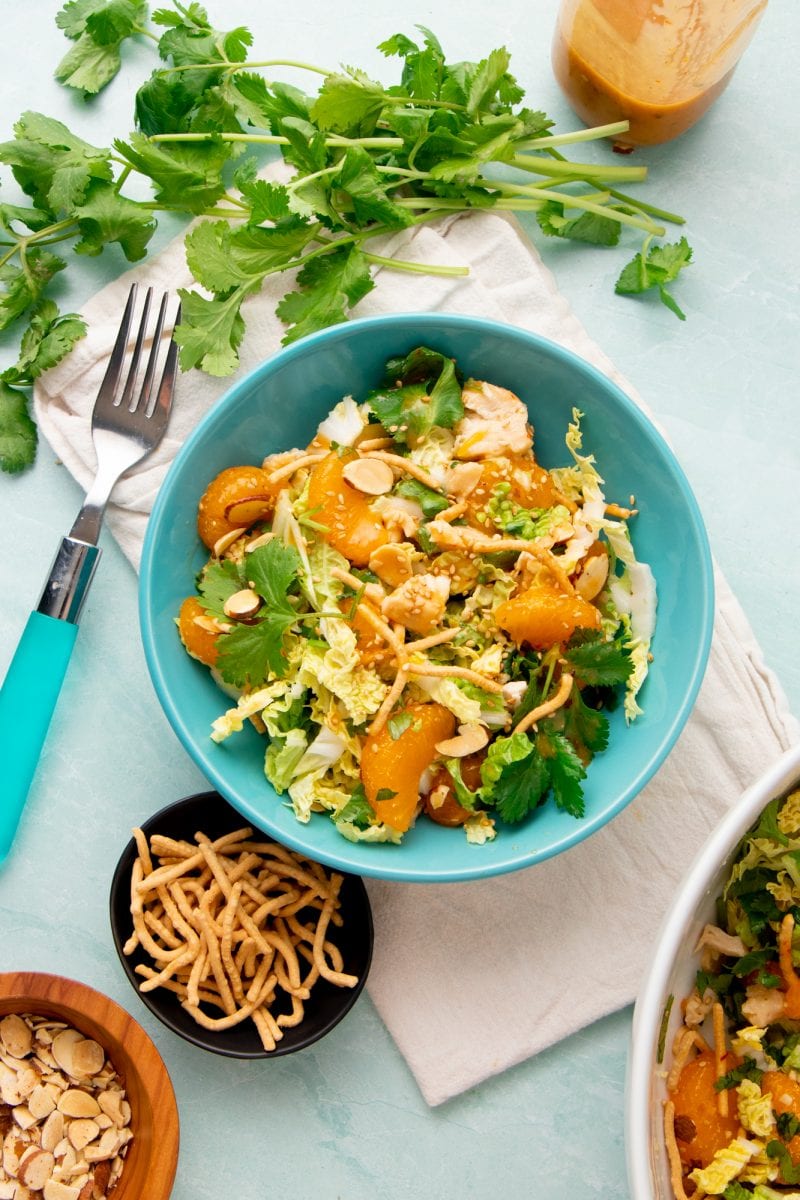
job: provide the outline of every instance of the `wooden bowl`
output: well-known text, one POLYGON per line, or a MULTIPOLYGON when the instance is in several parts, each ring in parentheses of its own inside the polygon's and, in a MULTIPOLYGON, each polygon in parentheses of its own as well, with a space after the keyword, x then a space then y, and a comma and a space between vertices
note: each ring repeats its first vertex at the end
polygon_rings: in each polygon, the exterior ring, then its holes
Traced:
POLYGON ((122 1173, 112 1195, 114 1200, 167 1200, 172 1190, 177 1166, 179 1143, 179 1122, 176 1101, 170 1077, 154 1044, 144 1030, 122 1007, 105 995, 80 982, 58 976, 32 972, 0 973, 0 1016, 30 1013, 61 1020, 98 1042, 104 1049, 122 1080, 131 1109, 132 1140, 129 1144, 122 1173))

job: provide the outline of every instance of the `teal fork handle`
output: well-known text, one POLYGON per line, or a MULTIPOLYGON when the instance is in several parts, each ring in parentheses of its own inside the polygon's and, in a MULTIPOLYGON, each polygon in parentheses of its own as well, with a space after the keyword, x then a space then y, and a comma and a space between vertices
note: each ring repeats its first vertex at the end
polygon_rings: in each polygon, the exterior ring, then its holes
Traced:
POLYGON ((78 625, 36 611, 31 613, 0 691, 0 832, 0 864, 4 861, 11 847, 67 668, 78 631, 78 625))

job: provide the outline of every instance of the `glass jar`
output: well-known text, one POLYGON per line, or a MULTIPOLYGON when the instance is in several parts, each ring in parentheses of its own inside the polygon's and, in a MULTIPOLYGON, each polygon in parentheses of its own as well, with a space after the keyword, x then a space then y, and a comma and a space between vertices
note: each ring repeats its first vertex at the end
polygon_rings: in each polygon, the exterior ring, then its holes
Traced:
POLYGON ((768 0, 561 0, 553 46, 553 66, 557 79, 575 111, 587 124, 596 125, 628 119, 630 130, 614 140, 619 149, 668 141, 688 129, 702 116, 726 86, 735 67, 753 35, 768 0))

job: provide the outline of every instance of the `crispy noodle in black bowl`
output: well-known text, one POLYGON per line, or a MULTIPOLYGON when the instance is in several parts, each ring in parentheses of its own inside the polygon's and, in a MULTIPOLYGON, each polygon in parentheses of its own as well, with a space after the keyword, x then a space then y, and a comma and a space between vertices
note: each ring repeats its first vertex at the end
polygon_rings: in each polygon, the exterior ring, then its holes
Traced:
MULTIPOLYGON (((298 1025, 285 1027, 274 1049, 265 1050, 253 1021, 246 1020, 227 1030, 213 1031, 200 1026, 182 1006, 178 995, 162 987, 146 992, 140 991, 141 976, 135 973, 137 964, 153 965, 149 954, 139 946, 128 956, 122 950, 134 929, 131 914, 131 874, 138 850, 132 838, 122 853, 113 876, 110 895, 110 918, 114 942, 122 967, 140 999, 164 1025, 193 1045, 223 1056, 246 1059, 273 1058, 304 1049, 322 1038, 345 1017, 357 1000, 365 984, 371 962, 374 936, 371 908, 362 878, 345 873, 339 895, 342 924, 330 932, 343 957, 343 972, 358 976, 358 983, 352 988, 337 986, 320 977, 312 987, 309 1000, 304 1001, 304 1017, 298 1025)), ((154 833, 191 842, 198 831, 213 839, 244 826, 245 820, 215 791, 189 796, 160 810, 140 826, 149 841, 154 833)), ((272 1015, 290 1011, 287 997, 279 992, 285 1005, 277 1001, 272 1015)), ((276 840, 253 827, 255 837, 276 840)))

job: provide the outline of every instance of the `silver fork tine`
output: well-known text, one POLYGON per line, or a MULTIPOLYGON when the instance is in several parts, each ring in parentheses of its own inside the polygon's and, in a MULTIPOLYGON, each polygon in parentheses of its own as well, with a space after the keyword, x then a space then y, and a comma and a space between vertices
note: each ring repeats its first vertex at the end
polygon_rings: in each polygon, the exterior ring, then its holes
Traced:
MULTIPOLYGON (((178 346, 175 340, 171 338, 161 378, 154 402, 148 410, 147 415, 152 418, 158 415, 165 424, 171 408, 174 393, 175 378, 177 373, 178 346)), ((176 314, 173 328, 179 324, 181 316, 181 309, 179 304, 176 314)), ((166 294, 162 303, 166 306, 166 294)))
POLYGON ((145 338, 152 294, 152 288, 148 287, 145 297, 141 318, 131 359, 130 367, 122 394, 119 399, 114 402, 116 406, 126 406, 130 412, 136 411, 135 387, 139 363, 145 338))
POLYGON ((105 374, 97 394, 96 405, 113 400, 124 362, 138 287, 135 282, 130 289, 127 302, 105 374))
POLYGON ((150 404, 150 397, 163 328, 167 302, 167 293, 163 293, 152 341, 151 349, 138 399, 135 408, 145 412, 149 418, 152 414, 152 408, 150 404))

